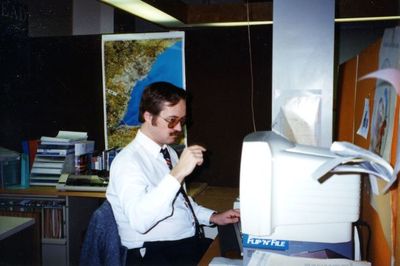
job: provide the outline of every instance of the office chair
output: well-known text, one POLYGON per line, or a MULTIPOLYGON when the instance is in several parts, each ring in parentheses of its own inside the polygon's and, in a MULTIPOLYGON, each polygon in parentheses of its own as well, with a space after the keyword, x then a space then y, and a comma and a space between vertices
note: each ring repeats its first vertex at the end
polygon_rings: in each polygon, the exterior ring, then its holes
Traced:
POLYGON ((127 248, 121 244, 120 237, 118 233, 118 229, 110 203, 106 199, 100 207, 95 210, 91 217, 82 247, 80 258, 80 266, 106 265, 113 266, 125 266, 127 252, 127 248))

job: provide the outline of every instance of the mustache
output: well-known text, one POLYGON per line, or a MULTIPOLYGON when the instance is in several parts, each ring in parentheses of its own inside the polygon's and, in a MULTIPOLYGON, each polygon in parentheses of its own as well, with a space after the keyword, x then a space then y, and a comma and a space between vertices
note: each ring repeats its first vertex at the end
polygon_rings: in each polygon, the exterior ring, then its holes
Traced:
POLYGON ((180 131, 174 131, 169 134, 171 136, 179 136, 183 133, 180 131))

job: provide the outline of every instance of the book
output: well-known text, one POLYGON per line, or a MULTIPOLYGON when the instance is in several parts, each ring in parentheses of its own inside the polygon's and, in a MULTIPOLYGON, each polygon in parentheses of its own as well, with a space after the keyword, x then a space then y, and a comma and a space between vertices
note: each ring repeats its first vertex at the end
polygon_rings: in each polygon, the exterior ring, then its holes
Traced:
POLYGON ((62 173, 74 173, 75 169, 74 166, 74 154, 73 152, 64 156, 56 156, 52 155, 48 156, 42 155, 44 154, 37 153, 31 170, 30 179, 30 185, 51 186, 56 186, 59 178, 62 173))
POLYGON ((62 162, 64 161, 50 161, 46 162, 40 161, 40 159, 38 158, 39 160, 37 160, 33 163, 33 167, 38 168, 53 168, 62 169, 64 163, 62 162))
POLYGON ((63 209, 59 207, 53 208, 55 207, 51 207, 49 208, 43 208, 43 217, 44 221, 43 226, 43 238, 46 239, 61 239, 63 236, 63 209))
POLYGON ((76 141, 88 140, 87 139, 87 133, 85 132, 65 131, 59 131, 56 137, 54 137, 42 136, 40 140, 49 144, 64 143, 64 144, 68 143, 72 143, 76 141))
POLYGON ((100 152, 94 153, 91 159, 91 166, 92 170, 103 171, 109 171, 112 162, 115 157, 121 149, 113 148, 111 149, 100 152))
POLYGON ((50 181, 45 180, 41 181, 32 181, 31 180, 30 185, 35 186, 55 186, 57 185, 57 181, 52 182, 50 181))
POLYGON ((28 140, 24 140, 21 142, 22 152, 22 153, 29 154, 29 142, 28 140))
POLYGON ((74 143, 75 151, 75 156, 78 156, 86 154, 92 154, 94 151, 95 142, 92 140, 80 140, 82 141, 77 141, 74 143))
POLYGON ((90 171, 91 159, 91 154, 83 154, 81 155, 75 156, 75 174, 84 174, 90 171))
POLYGON ((55 163, 60 162, 64 162, 65 158, 65 156, 55 156, 57 157, 51 156, 43 156, 43 157, 39 155, 35 157, 34 162, 50 163, 54 162, 55 163))
POLYGON ((38 167, 34 167, 36 168, 32 168, 31 174, 55 174, 60 175, 62 172, 62 167, 60 168, 48 168, 38 167))
POLYGON ((42 175, 36 176, 32 175, 30 179, 31 181, 40 182, 46 182, 57 183, 60 177, 60 175, 42 175))
POLYGON ((38 148, 37 153, 37 155, 42 156, 52 156, 57 157, 62 156, 66 156, 66 155, 74 153, 74 149, 48 149, 38 148))
POLYGON ((32 168, 33 163, 36 155, 37 149, 39 142, 39 140, 37 139, 30 139, 32 140, 27 140, 28 144, 28 148, 29 162, 29 170, 33 169, 32 168))
POLYGON ((63 149, 65 150, 74 149, 74 144, 72 143, 64 144, 66 143, 49 143, 44 141, 40 141, 37 147, 37 149, 63 149))
POLYGON ((81 141, 77 141, 75 144, 75 174, 82 174, 86 173, 90 171, 90 165, 92 155, 94 151, 95 142, 91 140, 85 140, 81 141))

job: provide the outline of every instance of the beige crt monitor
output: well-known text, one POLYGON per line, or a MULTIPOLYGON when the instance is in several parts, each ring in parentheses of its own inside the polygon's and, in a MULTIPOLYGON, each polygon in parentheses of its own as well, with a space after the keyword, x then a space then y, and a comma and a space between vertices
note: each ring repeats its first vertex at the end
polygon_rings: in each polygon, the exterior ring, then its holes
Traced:
POLYGON ((240 202, 242 234, 272 239, 280 239, 292 241, 302 241, 332 243, 350 242, 352 238, 352 223, 358 220, 360 205, 360 174, 334 174, 322 183, 310 177, 316 169, 327 161, 338 156, 325 148, 294 144, 278 134, 268 131, 252 133, 245 137, 243 142, 240 175, 240 202))

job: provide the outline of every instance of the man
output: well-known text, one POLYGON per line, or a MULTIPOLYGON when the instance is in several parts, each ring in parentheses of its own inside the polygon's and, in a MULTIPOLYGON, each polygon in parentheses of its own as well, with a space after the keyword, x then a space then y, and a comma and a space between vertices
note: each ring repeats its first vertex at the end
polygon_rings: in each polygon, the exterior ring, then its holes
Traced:
POLYGON ((139 111, 141 126, 134 140, 121 151, 113 161, 110 171, 110 178, 106 196, 111 204, 117 222, 122 244, 129 249, 128 253, 127 264, 142 265, 196 265, 212 240, 198 237, 198 224, 209 225, 215 224, 222 225, 238 222, 240 215, 236 209, 218 213, 198 205, 193 201, 185 196, 185 192, 180 189, 184 180, 195 168, 203 163, 203 157, 204 147, 197 145, 186 147, 183 151, 179 159, 176 152, 168 145, 174 143, 182 132, 186 114, 186 94, 184 90, 165 82, 158 82, 150 85, 144 90, 141 101, 139 111), (170 158, 165 159, 160 149, 167 149, 170 158))

